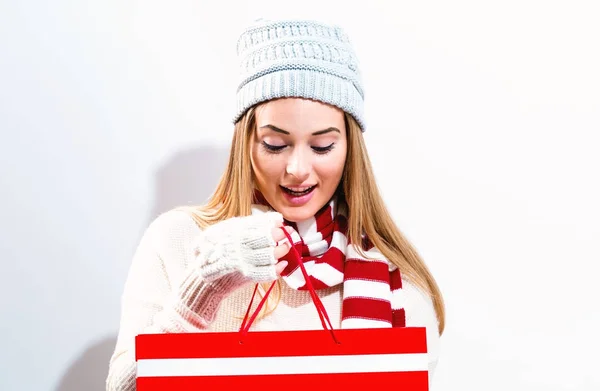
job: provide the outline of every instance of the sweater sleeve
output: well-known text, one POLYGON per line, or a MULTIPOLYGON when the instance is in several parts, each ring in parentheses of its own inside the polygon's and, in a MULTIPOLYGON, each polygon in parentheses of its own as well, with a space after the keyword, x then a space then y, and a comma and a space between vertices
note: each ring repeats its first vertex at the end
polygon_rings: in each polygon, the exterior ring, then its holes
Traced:
POLYGON ((191 217, 183 212, 171 211, 160 216, 151 223, 144 233, 134 254, 121 298, 121 312, 119 329, 115 349, 109 363, 109 368, 106 384, 107 391, 134 391, 136 387, 135 338, 137 334, 180 332, 196 332, 204 330, 213 320, 224 295, 219 286, 207 284, 200 278, 194 264, 188 265, 193 257, 193 243, 200 230, 191 217))
POLYGON ((403 287, 406 297, 405 314, 406 312, 406 327, 426 327, 428 359, 429 383, 431 387, 439 356, 440 343, 439 326, 435 310, 432 299, 424 293, 415 285, 407 280, 403 280, 403 287))

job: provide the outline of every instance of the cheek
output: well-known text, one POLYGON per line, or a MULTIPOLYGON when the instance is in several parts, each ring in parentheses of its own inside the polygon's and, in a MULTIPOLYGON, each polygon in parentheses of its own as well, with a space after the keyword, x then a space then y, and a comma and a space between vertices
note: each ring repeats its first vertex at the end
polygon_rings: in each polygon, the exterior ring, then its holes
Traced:
POLYGON ((256 177, 260 181, 267 181, 279 177, 281 173, 281 164, 280 160, 276 156, 268 155, 255 150, 252 154, 252 167, 256 177))
POLYGON ((315 170, 321 178, 333 181, 338 181, 342 176, 345 164, 345 153, 341 153, 334 156, 330 156, 328 159, 324 159, 319 162, 318 166, 315 170))

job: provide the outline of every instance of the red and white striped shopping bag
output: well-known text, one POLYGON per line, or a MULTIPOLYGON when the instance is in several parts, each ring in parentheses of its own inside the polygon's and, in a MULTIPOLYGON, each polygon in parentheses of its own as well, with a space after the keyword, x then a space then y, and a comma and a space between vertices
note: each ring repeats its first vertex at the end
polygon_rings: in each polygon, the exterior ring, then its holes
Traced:
POLYGON ((426 329, 422 327, 404 327, 364 329, 343 329, 334 331, 325 309, 311 284, 303 264, 299 262, 324 330, 290 331, 248 331, 275 284, 274 282, 250 317, 249 313, 258 285, 256 287, 239 332, 168 334, 145 334, 136 336, 137 391, 146 391, 220 389, 226 390, 236 387, 252 390, 268 387, 282 387, 288 391, 301 390, 305 391, 307 386, 323 388, 362 389, 367 387, 384 386, 403 391, 428 391, 428 369, 426 329))
POLYGON ((240 345, 240 333, 204 333, 139 335, 136 340, 137 378, 137 390, 141 391, 243 389, 253 390, 284 386, 286 390, 306 390, 306 386, 329 388, 332 383, 336 388, 353 390, 368 387, 384 386, 403 391, 428 391, 428 381, 425 328, 388 328, 384 329, 358 329, 334 330, 338 343, 334 342, 326 330, 266 332, 249 332, 240 345))

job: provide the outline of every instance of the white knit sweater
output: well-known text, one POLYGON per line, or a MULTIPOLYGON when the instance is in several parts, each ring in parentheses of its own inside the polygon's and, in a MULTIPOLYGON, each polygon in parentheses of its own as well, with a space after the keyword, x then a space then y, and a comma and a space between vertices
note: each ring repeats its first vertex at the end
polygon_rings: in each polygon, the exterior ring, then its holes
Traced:
MULTIPOLYGON (((206 286, 194 270, 193 242, 201 231, 190 216, 180 211, 171 211, 161 215, 151 223, 142 238, 133 259, 122 297, 121 319, 116 346, 110 361, 106 385, 108 391, 132 391, 136 388, 135 336, 142 333, 225 331, 238 331, 252 293, 253 285, 249 284, 228 295, 220 294, 218 288, 206 286)), ((321 323, 308 292, 292 290, 282 283, 281 298, 274 312, 253 324, 252 330, 297 330, 322 329, 321 323)), ((438 359, 439 345, 438 324, 432 301, 412 284, 405 280, 403 284, 407 300, 405 308, 407 326, 425 326, 427 330, 430 382, 438 359)), ((341 286, 317 291, 335 328, 340 326, 342 293, 341 286)))

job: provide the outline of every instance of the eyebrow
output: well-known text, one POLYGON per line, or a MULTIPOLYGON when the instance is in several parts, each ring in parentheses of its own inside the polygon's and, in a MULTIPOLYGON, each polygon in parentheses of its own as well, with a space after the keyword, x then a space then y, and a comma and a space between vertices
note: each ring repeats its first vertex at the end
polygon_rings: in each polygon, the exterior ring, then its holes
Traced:
MULTIPOLYGON (((290 135, 290 132, 287 131, 273 125, 269 124, 259 127, 262 129, 267 128, 279 133, 290 135)), ((314 136, 325 134, 334 131, 340 133, 341 133, 339 129, 335 127, 328 127, 328 128, 314 132, 311 134, 314 136)))

